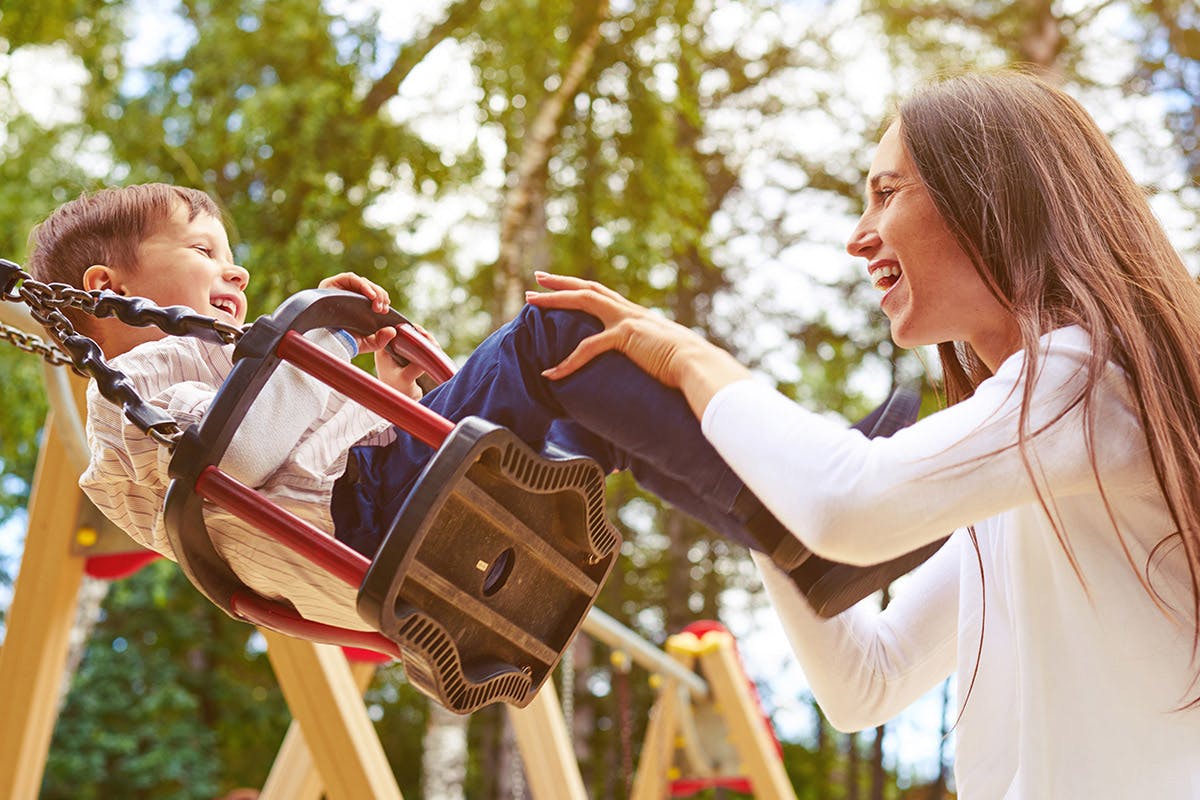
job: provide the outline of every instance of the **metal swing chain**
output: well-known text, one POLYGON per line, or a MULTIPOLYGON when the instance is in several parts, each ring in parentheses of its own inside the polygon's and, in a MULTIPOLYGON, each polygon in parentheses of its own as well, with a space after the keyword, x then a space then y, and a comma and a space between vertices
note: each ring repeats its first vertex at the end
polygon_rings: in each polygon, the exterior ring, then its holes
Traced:
POLYGON ((0 341, 10 344, 18 349, 41 357, 52 366, 70 366, 73 370, 78 371, 69 357, 55 346, 46 343, 43 339, 19 329, 0 323, 0 341))
POLYGON ((0 300, 27 304, 33 318, 43 326, 55 345, 50 345, 37 337, 0 324, 0 338, 27 352, 38 354, 52 365, 69 364, 77 374, 94 379, 102 396, 122 408, 129 421, 171 450, 182 433, 170 415, 144 402, 124 374, 108 365, 99 346, 90 338, 78 333, 63 309, 72 308, 96 318, 114 317, 124 323, 140 327, 154 326, 168 334, 189 336, 220 344, 235 344, 241 337, 245 328, 200 315, 184 306, 160 307, 143 298, 122 296, 108 291, 85 291, 66 284, 39 282, 13 262, 0 258, 0 300))

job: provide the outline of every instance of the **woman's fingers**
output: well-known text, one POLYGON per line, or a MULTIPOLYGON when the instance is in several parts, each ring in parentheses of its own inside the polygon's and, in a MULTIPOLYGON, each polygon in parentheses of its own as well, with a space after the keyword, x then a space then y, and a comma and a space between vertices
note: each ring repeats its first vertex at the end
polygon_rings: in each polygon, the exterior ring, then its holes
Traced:
POLYGON ((588 289, 560 289, 547 292, 527 292, 525 298, 528 303, 539 307, 581 311, 597 318, 609 328, 624 319, 642 315, 648 313, 645 309, 619 297, 615 299, 605 294, 588 289))
POLYGON ((642 307, 629 300, 614 290, 600 283, 571 276, 556 275, 539 271, 535 273, 535 278, 540 286, 552 290, 557 293, 565 291, 572 291, 582 293, 578 296, 586 301, 594 301, 599 302, 598 298, 602 298, 607 301, 610 307, 644 311, 642 307))
POLYGON ((650 375, 669 386, 677 385, 677 367, 674 363, 680 340, 694 334, 640 306, 601 284, 572 277, 538 272, 537 281, 550 292, 527 292, 527 302, 538 307, 583 311, 599 319, 605 325, 605 330, 582 341, 572 353, 558 365, 543 373, 548 379, 560 379, 570 375, 601 354, 610 350, 623 353, 650 375))
POLYGON ((536 281, 549 292, 527 292, 526 299, 529 304, 545 308, 578 310, 596 317, 604 326, 604 330, 585 339, 559 364, 543 373, 548 379, 562 379, 575 372, 600 355, 609 351, 621 352, 648 374, 667 386, 681 390, 696 415, 701 416, 715 392, 727 384, 749 378, 751 374, 729 354, 708 342, 696 332, 656 314, 598 283, 577 278, 538 272, 536 281))
POLYGON ((586 338, 581 341, 573 352, 557 365, 542 372, 542 376, 556 381, 574 373, 595 358, 605 352, 619 349, 614 345, 618 343, 611 328, 586 338))

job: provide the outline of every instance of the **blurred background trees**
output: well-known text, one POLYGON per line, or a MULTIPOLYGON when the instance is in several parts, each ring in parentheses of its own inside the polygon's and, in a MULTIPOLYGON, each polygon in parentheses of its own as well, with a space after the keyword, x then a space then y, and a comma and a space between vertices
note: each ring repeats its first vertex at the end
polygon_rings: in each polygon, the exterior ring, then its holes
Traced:
MULTIPOLYGON (((599 279, 720 341, 799 400, 851 417, 863 414, 895 384, 924 374, 917 354, 894 352, 860 267, 840 250, 860 207, 862 179, 891 102, 924 76, 964 66, 1030 62, 1088 104, 1146 187, 1192 268, 1199 264, 1200 16, 1191 2, 962 2, 703 0, 575 3, 562 0, 438 0, 399 4, 344 0, 47 0, 36 5, 0 0, 0 255, 22 261, 30 227, 60 202, 105 184, 161 180, 207 189, 226 210, 236 255, 251 271, 252 317, 333 271, 354 270, 387 286, 400 309, 418 319, 457 357, 513 312, 537 267, 599 279)), ((44 787, 46 797, 204 797, 262 781, 288 717, 250 629, 221 618, 164 563, 111 589, 64 706, 44 787)), ((763 603, 745 554, 617 478, 610 507, 628 542, 600 605, 655 642, 696 618, 722 618, 753 647, 763 603)), ((946 790, 942 730, 949 692, 935 691, 924 763, 912 763, 909 727, 844 738, 828 729, 812 707, 793 668, 748 656, 749 666, 776 718, 799 795, 814 798, 941 797, 946 790)), ((605 649, 581 639, 574 648, 572 698, 578 754, 592 797, 622 797, 653 696, 643 676, 613 672, 605 649)), ((13 573, 45 405, 33 358, 0 346, 0 523, 7 554, 0 577, 13 573)), ((406 796, 420 796, 422 735, 432 720, 423 700, 390 668, 368 696, 406 796)), ((486 711, 463 723, 470 744, 464 791, 471 798, 519 797, 521 782, 499 712, 486 711)))

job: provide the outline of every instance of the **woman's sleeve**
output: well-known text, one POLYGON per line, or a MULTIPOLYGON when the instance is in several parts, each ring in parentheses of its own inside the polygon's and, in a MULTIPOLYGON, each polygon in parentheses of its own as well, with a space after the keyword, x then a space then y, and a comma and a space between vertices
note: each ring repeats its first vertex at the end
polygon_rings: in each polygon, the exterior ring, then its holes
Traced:
POLYGON ((1106 492, 1116 493, 1135 485, 1143 489, 1149 479, 1145 443, 1135 412, 1129 407, 1124 378, 1116 367, 1107 368, 1094 395, 1094 453, 1090 453, 1081 402, 1063 414, 1084 385, 1088 352, 1085 333, 1056 332, 1043 351, 1029 409, 1027 455, 1037 481, 1032 480, 1017 442, 1022 398, 1022 353, 1012 357, 968 399, 926 418, 888 438, 873 439, 803 409, 770 388, 750 379, 725 386, 708 405, 702 421, 705 435, 756 495, 810 550, 827 559, 863 566, 891 559, 1007 509, 1045 499, 1052 511, 1051 495, 1060 497, 1096 490, 1093 456, 1106 492))
POLYGON ((898 582, 895 597, 881 613, 860 604, 828 620, 815 613, 787 576, 762 554, 754 553, 766 588, 816 700, 832 725, 840 731, 863 730, 886 722, 952 673, 955 667, 957 643, 957 618, 961 549, 965 540, 961 530, 912 574, 898 582))

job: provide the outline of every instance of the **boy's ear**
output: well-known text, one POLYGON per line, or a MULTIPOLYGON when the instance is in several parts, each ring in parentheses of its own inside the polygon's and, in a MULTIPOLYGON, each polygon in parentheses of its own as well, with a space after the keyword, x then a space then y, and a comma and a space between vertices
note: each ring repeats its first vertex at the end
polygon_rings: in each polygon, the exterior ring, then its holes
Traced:
POLYGON ((119 288, 117 282, 117 274, 115 270, 105 265, 96 264, 89 267, 82 276, 82 288, 87 291, 98 290, 110 290, 120 294, 124 294, 123 289, 119 288))

